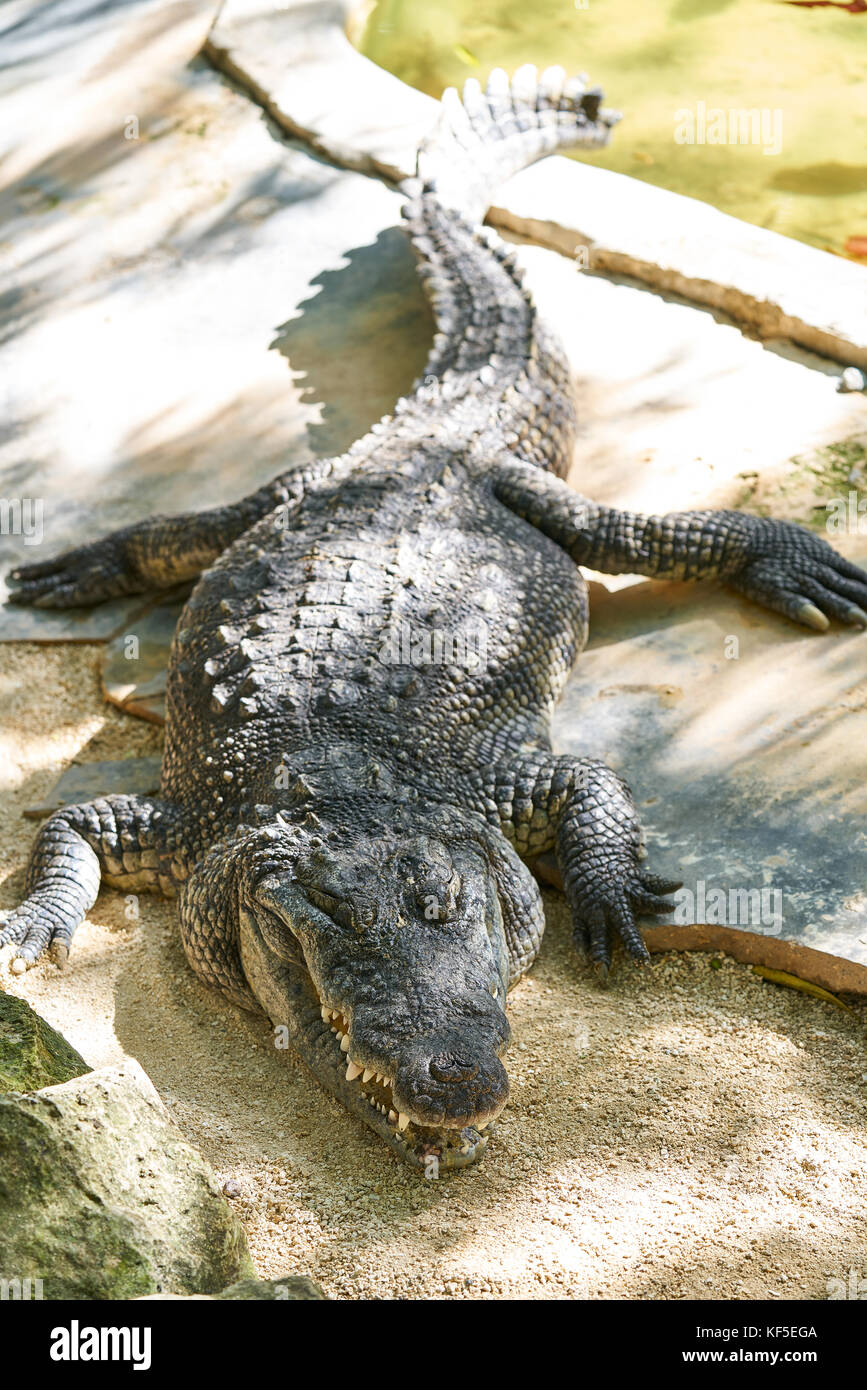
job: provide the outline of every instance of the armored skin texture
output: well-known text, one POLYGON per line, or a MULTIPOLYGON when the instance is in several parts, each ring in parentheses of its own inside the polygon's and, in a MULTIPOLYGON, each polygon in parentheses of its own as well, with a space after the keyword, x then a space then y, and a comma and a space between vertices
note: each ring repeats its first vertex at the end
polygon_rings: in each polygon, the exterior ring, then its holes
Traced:
POLYGON ((418 176, 407 189, 406 221, 439 322, 433 351, 419 386, 345 455, 290 471, 235 506, 144 522, 17 574, 17 601, 43 607, 80 605, 198 578, 171 649, 163 784, 159 798, 117 797, 65 808, 48 819, 31 853, 25 902, 8 917, 0 940, 17 942, 16 969, 25 969, 51 944, 62 959, 102 880, 127 892, 150 889, 178 896, 181 935, 193 970, 241 1006, 265 1013, 328 1090, 411 1163, 463 1167, 477 1158, 508 1095, 506 994, 537 954, 544 924, 540 894, 528 865, 542 853, 557 856, 579 946, 607 973, 613 941, 647 959, 636 918, 669 912, 674 887, 642 869, 638 819, 627 785, 600 761, 555 755, 548 735, 552 712, 587 635, 587 589, 579 567, 673 578, 717 579, 795 621, 823 629, 831 619, 867 625, 867 576, 801 527, 722 510, 645 517, 597 505, 565 486, 576 426, 565 355, 541 324, 507 247, 478 226, 498 181, 559 144, 605 144, 615 117, 582 82, 526 69, 444 95, 440 122, 419 153, 418 176))

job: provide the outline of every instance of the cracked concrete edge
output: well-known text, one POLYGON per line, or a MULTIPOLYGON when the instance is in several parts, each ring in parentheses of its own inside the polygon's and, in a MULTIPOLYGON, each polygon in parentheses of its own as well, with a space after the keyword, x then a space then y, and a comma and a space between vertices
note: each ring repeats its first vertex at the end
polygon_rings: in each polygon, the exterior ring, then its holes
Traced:
POLYGON ((490 219, 506 231, 573 257, 586 247, 588 269, 637 280, 656 291, 676 294, 692 302, 722 312, 758 339, 783 339, 847 365, 864 366, 867 361, 867 271, 851 262, 742 221, 699 201, 596 167, 558 158, 555 178, 542 161, 512 178, 490 219))
POLYGON ((346 29, 359 5, 346 0, 225 0, 203 47, 202 56, 249 94, 289 137, 300 140, 332 164, 397 183, 414 171, 416 148, 437 117, 438 102, 414 90, 362 56, 348 40, 346 29))
MULTIPOLYGON (((657 291, 676 294, 700 306, 722 312, 746 332, 761 339, 783 339, 848 366, 867 367, 867 273, 853 263, 726 215, 707 204, 592 165, 552 156, 517 175, 504 188, 487 221, 506 232, 570 256, 586 248, 586 268, 603 274, 629 277, 657 291)), ((255 100, 283 131, 334 164, 396 183, 414 173, 416 148, 435 120, 439 104, 378 67, 352 47, 346 32, 362 7, 354 0, 224 0, 202 54, 255 100)))

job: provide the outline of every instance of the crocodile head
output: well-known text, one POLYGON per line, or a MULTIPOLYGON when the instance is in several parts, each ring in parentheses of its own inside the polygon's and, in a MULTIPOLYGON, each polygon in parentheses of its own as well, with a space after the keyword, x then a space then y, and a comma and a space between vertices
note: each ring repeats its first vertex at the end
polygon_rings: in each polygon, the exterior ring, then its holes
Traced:
POLYGON ((451 808, 372 803, 368 798, 343 797, 317 802, 315 816, 282 816, 269 830, 269 852, 241 895, 240 955, 247 982, 277 1031, 299 1053, 320 1082, 406 1160, 429 1169, 463 1167, 477 1160, 487 1142, 489 1127, 507 1099, 508 1081, 501 1059, 509 1041, 509 1027, 504 1010, 509 978, 509 958, 489 833, 482 822, 451 808))

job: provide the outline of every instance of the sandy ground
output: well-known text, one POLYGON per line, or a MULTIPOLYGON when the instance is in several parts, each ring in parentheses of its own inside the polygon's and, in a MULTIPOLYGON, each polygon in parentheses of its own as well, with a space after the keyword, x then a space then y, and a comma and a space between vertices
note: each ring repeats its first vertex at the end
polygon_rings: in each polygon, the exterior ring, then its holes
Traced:
MULTIPOLYGON (((480 1167, 435 1183, 402 1166, 374 1135, 346 1117, 299 1065, 273 1049, 264 1023, 236 1011, 196 982, 178 946, 172 904, 142 898, 140 920, 127 920, 124 898, 106 890, 75 938, 71 968, 64 977, 46 963, 21 978, 8 974, 8 948, 0 961, 1 986, 26 996, 96 1066, 133 1054, 150 1074, 177 1122, 225 1179, 234 1178, 256 1265, 263 1276, 308 1272, 335 1298, 827 1298, 832 1279, 867 1278, 866 1003, 856 1003, 854 1018, 829 1004, 765 983, 744 966, 690 954, 659 957, 648 971, 621 963, 611 989, 601 992, 572 951, 561 901, 548 897, 549 931, 536 968, 512 995, 512 1099, 480 1167)), ((20 811, 47 792, 67 762, 157 751, 161 733, 104 705, 100 697, 96 646, 0 646, 1 906, 11 907, 21 894, 23 865, 35 826, 20 811)))

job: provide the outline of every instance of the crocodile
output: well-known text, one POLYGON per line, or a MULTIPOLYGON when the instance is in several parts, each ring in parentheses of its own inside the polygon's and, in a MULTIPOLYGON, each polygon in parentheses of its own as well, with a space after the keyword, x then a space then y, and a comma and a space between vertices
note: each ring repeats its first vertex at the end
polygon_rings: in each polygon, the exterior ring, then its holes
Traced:
POLYGON ((604 146, 618 117, 584 79, 524 68, 444 93, 437 123, 419 149, 416 177, 404 184, 404 216, 438 323, 431 355, 415 388, 343 455, 296 466, 236 504, 144 521, 12 574, 16 601, 41 607, 76 606, 196 580, 171 646, 162 788, 154 797, 113 796, 57 810, 44 824, 29 858, 25 899, 1 927, 0 943, 15 942, 14 971, 29 968, 49 946, 61 964, 101 884, 176 896, 184 952, 197 975, 241 1007, 261 1013, 328 1091, 412 1165, 463 1168, 480 1158, 508 1096, 506 996, 539 951, 545 919, 534 864, 547 854, 558 863, 578 945, 604 978, 617 942, 639 962, 649 959, 638 921, 669 913, 676 884, 646 870, 640 826, 628 785, 600 760, 553 752, 550 718, 588 633, 588 590, 582 570, 720 582, 810 629, 867 624, 867 575, 803 527, 730 510, 699 510, 647 516, 595 503, 566 484, 577 428, 566 354, 540 318, 511 249, 481 224, 496 186, 530 161, 563 145, 604 146))

